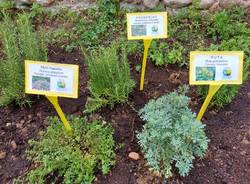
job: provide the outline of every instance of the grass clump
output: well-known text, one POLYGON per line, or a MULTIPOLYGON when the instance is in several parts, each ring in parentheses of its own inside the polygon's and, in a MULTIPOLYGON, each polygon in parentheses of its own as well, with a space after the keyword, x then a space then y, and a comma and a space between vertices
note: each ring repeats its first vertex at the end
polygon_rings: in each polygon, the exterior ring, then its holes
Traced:
POLYGON ((19 14, 17 18, 17 25, 13 22, 8 14, 4 14, 4 17, 2 22, 0 28, 1 41, 3 45, 3 49, 4 57, 0 62, 0 106, 6 105, 14 101, 19 105, 22 106, 29 102, 25 95, 24 90, 24 60, 26 59, 43 61, 47 61, 47 51, 45 42, 44 38, 35 33, 30 22, 28 14, 19 14))
POLYGON ((139 114, 144 121, 146 122, 143 128, 142 132, 138 133, 137 136, 140 145, 150 168, 167 178, 172 175, 172 165, 175 165, 181 176, 186 176, 193 166, 193 161, 197 155, 199 157, 203 157, 208 146, 208 139, 206 136, 204 129, 205 125, 197 121, 194 113, 188 108, 189 98, 176 92, 172 92, 155 100, 151 100, 144 108, 140 110, 139 114))
POLYGON ((88 82, 89 89, 93 97, 88 98, 86 105, 86 108, 85 112, 91 112, 99 108, 104 105, 110 105, 112 109, 115 103, 123 103, 127 101, 129 93, 133 90, 135 83, 131 76, 130 72, 130 68, 127 59, 127 55, 125 50, 117 48, 116 44, 112 44, 110 48, 102 48, 98 51, 92 52, 87 58, 88 67, 89 83, 88 82))
POLYGON ((90 123, 87 123, 84 118, 78 117, 70 117, 71 125, 74 130, 73 134, 69 135, 65 130, 61 122, 57 117, 47 119, 50 124, 46 132, 43 133, 40 139, 36 141, 34 140, 29 141, 30 149, 27 153, 29 159, 33 161, 38 167, 33 170, 31 170, 23 181, 25 183, 31 183, 42 184, 48 181, 51 183, 58 182, 68 184, 74 183, 91 184, 95 177, 94 173, 98 170, 105 174, 109 172, 111 166, 115 165, 114 155, 115 157, 114 149, 113 130, 110 125, 105 125, 98 121, 94 121, 90 123))

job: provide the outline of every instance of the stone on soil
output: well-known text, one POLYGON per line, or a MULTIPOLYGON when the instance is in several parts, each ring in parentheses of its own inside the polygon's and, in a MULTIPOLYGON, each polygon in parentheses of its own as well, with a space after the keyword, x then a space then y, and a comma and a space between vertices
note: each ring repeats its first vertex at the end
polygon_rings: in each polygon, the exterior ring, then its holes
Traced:
POLYGON ((250 98, 250 92, 248 93, 247 94, 248 98, 250 98))
POLYGON ((16 149, 17 147, 17 145, 15 141, 13 141, 15 140, 11 141, 11 145, 13 149, 16 149))
POLYGON ((0 151, 0 159, 4 159, 6 156, 6 152, 2 151, 0 151))
POLYGON ((140 155, 138 153, 134 152, 130 152, 129 154, 129 158, 133 160, 139 160, 140 159, 140 155))

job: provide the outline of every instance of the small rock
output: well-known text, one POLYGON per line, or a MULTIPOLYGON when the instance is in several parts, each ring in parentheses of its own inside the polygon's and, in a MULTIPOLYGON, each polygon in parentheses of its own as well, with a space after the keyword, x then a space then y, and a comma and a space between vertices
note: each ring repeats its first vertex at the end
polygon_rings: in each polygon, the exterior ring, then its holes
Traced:
POLYGON ((29 120, 32 119, 33 115, 32 117, 32 114, 29 114, 28 117, 29 120))
POLYGON ((217 113, 217 112, 213 110, 212 110, 208 112, 211 114, 214 115, 218 114, 217 113))
POLYGON ((41 118, 42 117, 42 113, 40 112, 39 112, 35 115, 37 115, 37 117, 41 118))
POLYGON ((181 82, 180 77, 180 73, 175 72, 171 74, 168 79, 171 83, 176 84, 180 84, 181 82))
POLYGON ((143 0, 144 7, 145 5, 147 8, 151 8, 151 9, 156 7, 159 3, 159 0, 143 0))
POLYGON ((47 6, 51 5, 55 0, 34 0, 32 1, 46 7, 47 6))
POLYGON ((247 152, 245 151, 241 151, 240 154, 241 155, 243 156, 247 154, 247 152))
POLYGON ((6 127, 12 126, 11 125, 11 123, 6 123, 6 127))
POLYGON ((250 7, 250 0, 241 0, 241 1, 240 5, 244 8, 246 8, 246 9, 250 7))
POLYGON ((21 124, 24 124, 25 122, 24 118, 23 120, 20 121, 21 124))
POLYGON ((209 10, 210 12, 214 12, 222 10, 222 8, 219 3, 220 2, 217 2, 215 3, 211 6, 209 10))
POLYGON ((208 9, 217 1, 213 0, 201 0, 200 4, 200 8, 203 9, 208 9))
POLYGON ((22 125, 24 125, 20 123, 16 123, 16 127, 18 128, 22 128, 22 125))
POLYGON ((11 141, 11 145, 13 149, 16 149, 17 147, 17 145, 15 141, 13 141, 15 140, 11 141))
POLYGON ((6 156, 6 152, 0 151, 0 159, 4 159, 6 156))
POLYGON ((232 111, 228 111, 224 114, 227 116, 232 115, 234 113, 232 111))
POLYGON ((248 98, 250 98, 250 92, 248 93, 247 94, 248 98))
POLYGON ((188 6, 192 4, 192 0, 163 0, 164 4, 169 7, 174 8, 180 8, 188 6))
POLYGON ((26 135, 28 131, 27 127, 23 128, 21 130, 22 135, 26 135))
POLYGON ((134 152, 130 152, 129 154, 129 158, 131 158, 133 160, 139 160, 140 159, 140 155, 138 153, 134 152))
POLYGON ((16 8, 19 9, 25 9, 30 8, 32 4, 31 0, 15 0, 14 3, 16 8))
POLYGON ((245 137, 241 142, 241 144, 245 144, 246 145, 250 144, 250 143, 245 137))
POLYGON ((236 5, 240 5, 238 4, 242 1, 240 0, 219 0, 219 5, 224 8, 229 8, 236 5))

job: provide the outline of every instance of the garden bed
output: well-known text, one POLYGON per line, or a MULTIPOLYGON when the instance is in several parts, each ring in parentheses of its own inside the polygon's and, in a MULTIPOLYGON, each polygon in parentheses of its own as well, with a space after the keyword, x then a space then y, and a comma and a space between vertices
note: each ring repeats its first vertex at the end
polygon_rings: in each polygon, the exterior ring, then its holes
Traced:
MULTIPOLYGON (((136 112, 146 104, 150 99, 159 97, 167 92, 173 91, 180 85, 188 83, 188 70, 172 65, 165 67, 155 67, 152 62, 148 62, 146 75, 145 90, 141 93, 138 89, 140 74, 135 70, 136 62, 142 59, 140 56, 132 55, 129 58, 133 76, 137 83, 136 88, 130 95, 128 104, 121 105, 117 105, 112 109, 105 107, 94 113, 89 118, 97 117, 101 116, 105 121, 110 122, 115 131, 114 137, 117 144, 121 144, 116 151, 116 164, 108 175, 102 176, 98 173, 94 184, 149 184, 153 183, 158 184, 167 183, 167 180, 156 176, 149 172, 144 159, 140 151, 135 135, 137 131, 141 130, 143 123, 136 112), (127 156, 132 151, 140 154, 140 159, 137 161, 132 160, 127 156)), ((211 109, 205 114, 203 122, 207 125, 206 130, 209 140, 210 138, 209 148, 204 159, 195 161, 194 167, 186 178, 179 177, 176 173, 169 181, 173 183, 223 183, 248 184, 250 180, 250 107, 250 100, 249 96, 250 88, 250 79, 243 86, 240 92, 232 103, 228 105, 222 110, 218 111, 211 109)), ((1 141, 0 148, 1 156, 3 157, 0 161, 0 177, 1 183, 11 183, 13 179, 22 176, 35 166, 30 161, 26 160, 26 156, 25 152, 28 147, 28 140, 39 137, 39 132, 48 126, 44 121, 47 116, 54 116, 56 113, 51 104, 42 96, 38 98, 33 96, 33 101, 32 108, 19 108, 13 105, 0 108, 0 137, 1 141), (7 154, 4 157, 3 151, 7 154)), ((80 65, 79 99, 60 99, 60 104, 63 110, 67 114, 82 115, 87 97, 89 93, 87 89, 87 81, 88 77, 81 53, 77 51, 70 53, 65 52, 65 50, 56 46, 49 46, 49 61, 74 64, 80 65)), ((193 86, 189 91, 189 95, 191 98, 190 107, 197 113, 202 102, 198 100, 193 86)))

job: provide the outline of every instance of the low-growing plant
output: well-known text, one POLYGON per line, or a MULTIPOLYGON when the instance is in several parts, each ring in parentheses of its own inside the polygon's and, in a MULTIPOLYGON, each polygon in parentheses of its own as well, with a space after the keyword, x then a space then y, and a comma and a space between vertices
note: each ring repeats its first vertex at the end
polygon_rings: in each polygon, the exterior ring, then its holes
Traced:
POLYGON ((3 47, 4 57, 0 64, 0 106, 9 104, 14 100, 18 105, 22 106, 30 102, 26 97, 24 91, 24 59, 47 61, 47 47, 44 40, 44 37, 39 35, 34 32, 28 14, 22 14, 18 15, 17 22, 16 26, 8 14, 4 14, 4 19, 0 27, 1 42, 3 43, 3 47))
POLYGON ((130 72, 130 68, 127 59, 127 52, 123 49, 118 49, 116 44, 112 44, 110 48, 102 48, 98 51, 93 51, 90 55, 86 56, 88 66, 88 70, 89 80, 88 86, 92 96, 87 99, 86 108, 85 112, 91 112, 99 108, 104 105, 109 105, 112 107, 117 103, 123 103, 127 101, 129 93, 133 90, 135 83, 131 76, 130 72))
POLYGON ((113 130, 111 126, 100 122, 101 121, 95 121, 88 123, 84 118, 78 117, 71 117, 70 119, 71 125, 74 130, 72 135, 68 134, 64 129, 63 125, 57 117, 52 117, 48 119, 49 126, 45 133, 44 131, 39 140, 33 140, 29 141, 30 148, 27 153, 28 155, 28 159, 34 162, 37 167, 29 172, 23 180, 23 183, 31 183, 42 184, 48 181, 51 183, 58 182, 68 184, 74 183, 91 184, 95 177, 95 172, 100 170, 103 174, 107 174, 110 170, 110 167, 115 164, 115 154, 114 149, 115 147, 113 137, 113 130))
POLYGON ((183 46, 177 42, 173 44, 170 47, 167 43, 163 42, 153 42, 151 47, 150 48, 149 53, 149 57, 155 64, 161 66, 159 65, 176 64, 182 66, 188 63, 186 62, 185 61, 183 55, 185 50, 183 46))
POLYGON ((172 175, 172 165, 175 165, 181 176, 186 176, 193 166, 193 161, 197 155, 199 157, 204 157, 209 141, 204 130, 205 125, 197 121, 194 113, 188 108, 189 98, 183 94, 179 94, 176 92, 172 92, 155 100, 151 100, 144 108, 139 111, 139 115, 145 122, 143 129, 137 136, 138 140, 148 164, 151 170, 155 171, 167 178, 172 175))

